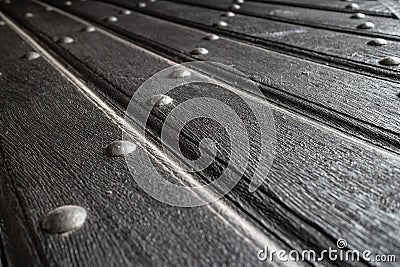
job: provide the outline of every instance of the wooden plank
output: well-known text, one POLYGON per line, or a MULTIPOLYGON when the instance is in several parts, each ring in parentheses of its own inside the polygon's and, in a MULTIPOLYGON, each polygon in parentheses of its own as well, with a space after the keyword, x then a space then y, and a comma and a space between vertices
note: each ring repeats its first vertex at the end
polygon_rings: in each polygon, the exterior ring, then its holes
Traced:
MULTIPOLYGON (((245 177, 238 186, 228 197, 243 209, 247 210, 249 215, 256 216, 260 224, 269 229, 274 229, 279 233, 287 233, 282 238, 292 246, 298 248, 306 246, 321 248, 334 245, 336 238, 345 236, 353 248, 362 249, 372 247, 378 253, 398 253, 399 249, 396 237, 399 217, 395 215, 398 209, 398 199, 396 194, 399 184, 397 180, 399 169, 398 156, 387 154, 329 128, 277 107, 273 107, 279 139, 277 157, 267 184, 254 194, 247 194, 249 179, 245 177), (372 239, 370 233, 375 233, 372 239), (390 180, 390 185, 385 182, 390 180)), ((116 14, 107 10, 103 10, 99 4, 96 8, 96 16, 103 17, 107 14, 116 14)), ((132 27, 140 22, 140 16, 128 16, 132 20, 125 22, 132 27)), ((117 57, 111 64, 117 66, 118 73, 124 73, 124 65, 119 65, 117 57)), ((201 88, 213 92, 217 91, 213 88, 201 88)), ((202 127, 193 129, 194 132, 201 131, 202 127)), ((158 26, 155 21, 151 22, 153 27, 158 26)), ((98 60, 94 65, 103 66, 98 60)), ((152 128, 160 129, 155 123, 152 128)), ((189 97, 190 95, 181 95, 182 98, 189 97)), ((181 92, 193 92, 188 89, 181 92)), ((184 36, 191 36, 188 31, 184 36)), ((171 30, 165 32, 171 35, 171 30)), ((79 10, 85 9, 80 5, 79 10)), ((120 23, 124 20, 120 16, 120 23)))
MULTIPOLYGON (((121 129, 108 118, 42 58, 31 61, 20 58, 31 48, 6 27, 1 27, 0 32, 7 42, 2 43, 0 57, 7 67, 0 80, 1 118, 6 127, 1 130, 2 147, 6 173, 2 180, 6 185, 7 192, 14 189, 19 195, 19 205, 29 220, 25 222, 19 221, 21 214, 7 218, 7 224, 21 224, 29 229, 35 240, 28 248, 43 256, 43 265, 148 265, 205 265, 210 263, 221 264, 257 265, 256 252, 258 248, 248 235, 235 228, 212 206, 190 209, 173 207, 160 203, 143 192, 134 182, 122 158, 108 158, 103 155, 102 148, 111 141, 120 138, 121 129), (88 209, 89 218, 83 228, 67 235, 51 235, 41 231, 39 224, 43 215, 58 206, 67 204, 80 205, 88 209)), ((31 255, 25 247, 11 246, 19 243, 6 243, 9 249, 25 256, 17 261, 11 261, 10 265, 22 262, 31 255)), ((162 173, 166 172, 162 157, 153 161, 162 173)), ((5 233, 5 240, 15 239, 14 232, 5 233)), ((273 238, 268 237, 265 242, 270 242, 273 238)))
MULTIPOLYGON (((350 65, 358 63, 356 68, 370 67, 367 69, 373 72, 379 69, 385 69, 397 79, 399 71, 399 66, 384 66, 378 62, 387 56, 398 56, 400 52, 398 47, 399 41, 392 41, 389 45, 381 47, 372 46, 367 44, 372 38, 320 29, 311 28, 303 26, 240 15, 237 15, 233 18, 222 18, 228 22, 226 27, 222 27, 219 31, 231 36, 238 37, 250 42, 269 47, 271 43, 284 45, 283 50, 290 50, 290 48, 297 48, 300 54, 305 52, 318 54, 319 58, 326 61, 334 61, 342 62, 342 65, 350 65)), ((210 28, 221 19, 221 12, 216 10, 161 1, 153 4, 144 10, 150 14, 157 14, 161 17, 165 17, 170 18, 176 22, 180 22, 185 23, 191 26, 196 24, 203 28, 210 28)), ((107 2, 116 3, 128 6, 134 6, 133 1, 121 0, 106 0, 107 2)))
POLYGON ((350 13, 357 12, 361 12, 366 14, 384 16, 394 16, 388 8, 378 1, 350 1, 360 6, 358 10, 350 9, 345 7, 352 3, 348 3, 347 1, 336 0, 330 1, 308 0, 253 0, 256 2, 271 3, 282 4, 292 6, 304 7, 309 8, 325 10, 345 12, 350 13))
MULTIPOLYGON (((234 10, 235 13, 259 17, 294 24, 345 32, 353 33, 361 35, 372 36, 383 38, 394 38, 398 40, 400 35, 400 32, 398 28, 399 23, 398 19, 374 16, 368 16, 364 19, 356 19, 352 18, 353 14, 323 10, 319 10, 275 4, 265 3, 246 1, 239 10, 234 10), (373 22, 376 26, 368 31, 356 28, 365 21, 373 22)), ((226 5, 227 4, 210 0, 201 1, 201 2, 193 0, 175 0, 174 2, 184 3, 189 4, 212 8, 220 10, 226 10, 226 5)))
MULTIPOLYGON (((361 131, 357 130, 357 136, 364 136, 370 141, 398 151, 399 121, 397 102, 398 84, 333 68, 290 56, 241 43, 227 38, 221 38, 215 42, 204 40, 205 32, 171 23, 134 12, 129 16, 119 16, 119 23, 108 23, 103 20, 110 14, 117 14, 120 10, 116 7, 100 3, 96 3, 97 13, 93 14, 90 2, 86 3, 79 3, 67 8, 67 10, 112 29, 136 42, 144 40, 158 40, 152 42, 164 47, 168 54, 173 54, 172 59, 176 58, 176 54, 182 54, 190 57, 189 52, 197 46, 206 47, 210 52, 205 58, 211 61, 219 62, 233 66, 264 86, 265 97, 284 105, 299 112, 303 109, 312 109, 312 113, 304 111, 307 116, 314 114, 319 120, 351 133, 360 126, 361 131), (187 36, 182 41, 176 42, 181 36, 187 36), (345 95, 345 99, 337 97, 345 95), (271 66, 265 70, 265 66, 271 66)), ((63 8, 63 4, 54 2, 58 7, 63 8)))

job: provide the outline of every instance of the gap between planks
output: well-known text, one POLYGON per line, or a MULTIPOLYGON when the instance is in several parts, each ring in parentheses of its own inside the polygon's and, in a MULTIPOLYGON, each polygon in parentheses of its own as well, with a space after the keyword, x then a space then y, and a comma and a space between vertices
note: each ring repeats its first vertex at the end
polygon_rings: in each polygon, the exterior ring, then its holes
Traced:
MULTIPOLYGON (((51 66, 55 68, 62 76, 66 77, 69 82, 93 104, 100 110, 115 124, 120 128, 127 126, 124 122, 124 118, 119 115, 115 110, 104 101, 80 79, 65 67, 44 48, 17 25, 13 21, 0 11, 0 16, 9 26, 13 30, 33 48, 41 54, 51 66)), ((225 203, 225 201, 220 199, 214 202, 210 205, 205 206, 218 217, 222 222, 226 224, 232 229, 249 244, 254 247, 256 251, 266 245, 270 248, 277 251, 281 248, 263 232, 247 220, 225 203)), ((143 144, 150 147, 156 153, 166 159, 168 163, 176 169, 174 170, 180 170, 180 167, 173 162, 168 158, 154 145, 146 140, 132 127, 128 125, 128 129, 143 144)), ((181 171, 179 172, 191 183, 198 187, 201 185, 190 175, 185 172, 181 171)), ((284 266, 301 266, 294 262, 284 263, 284 266)), ((211 191, 203 190, 202 194, 208 195, 213 194, 211 191)), ((147 50, 143 49, 144 51, 148 52, 147 50)))
MULTIPOLYGON (((362 146, 378 152, 387 156, 396 158, 400 158, 400 155, 392 151, 387 150, 375 145, 369 143, 365 141, 347 133, 339 130, 335 128, 312 119, 303 115, 287 109, 280 106, 267 100, 259 98, 248 92, 240 91, 236 91, 239 93, 251 98, 256 101, 264 103, 267 102, 271 106, 280 111, 307 123, 321 129, 328 131, 352 142, 362 146)), ((171 65, 181 64, 179 62, 175 62, 168 59, 147 49, 144 47, 133 43, 125 39, 118 36, 111 30, 102 26, 97 24, 99 28, 100 27, 99 31, 103 33, 117 41, 121 42, 136 49, 146 52, 155 57, 165 61, 171 65)), ((44 7, 51 6, 57 12, 76 21, 86 25, 91 25, 91 23, 84 19, 78 17, 70 13, 53 6, 49 5, 38 0, 31 0, 31 1, 44 7)))

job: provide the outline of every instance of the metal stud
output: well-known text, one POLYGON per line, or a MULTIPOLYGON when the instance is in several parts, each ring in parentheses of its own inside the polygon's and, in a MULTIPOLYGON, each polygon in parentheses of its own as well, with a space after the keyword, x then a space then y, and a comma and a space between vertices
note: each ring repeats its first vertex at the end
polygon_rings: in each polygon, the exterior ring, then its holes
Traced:
POLYGON ((192 55, 204 55, 208 54, 208 50, 204 48, 197 48, 193 50, 190 52, 192 55))
POLYGON ((68 36, 64 36, 60 38, 59 42, 66 44, 70 44, 74 42, 74 39, 68 36))
POLYGON ((71 6, 72 4, 72 2, 70 1, 66 1, 64 4, 67 6, 71 6))
POLYGON ((392 56, 390 57, 388 57, 383 59, 379 61, 380 64, 388 66, 392 66, 399 65, 400 63, 400 58, 392 56))
POLYGON ((187 70, 183 69, 179 69, 172 71, 170 75, 169 76, 173 78, 181 78, 188 77, 192 74, 187 70))
POLYGON ((242 4, 246 1, 242 0, 236 0, 234 1, 238 4, 242 4))
POLYGON ((33 13, 28 12, 26 13, 25 14, 26 19, 27 18, 31 18, 34 17, 33 13))
POLYGON ((377 46, 382 46, 388 44, 388 41, 384 39, 380 38, 376 38, 376 39, 371 40, 367 43, 368 45, 377 46))
POLYGON ((119 14, 127 15, 131 15, 132 12, 129 10, 123 10, 119 12, 121 13, 119 14))
POLYGON ((230 9, 234 10, 238 10, 242 7, 240 5, 236 4, 232 4, 230 7, 230 9))
POLYGON ((110 16, 105 19, 107 22, 117 22, 118 20, 118 18, 114 16, 110 16))
POLYGON ((32 51, 28 52, 24 55, 24 59, 25 58, 29 60, 34 60, 41 57, 41 55, 39 53, 32 51))
POLYGON ((118 141, 114 141, 108 145, 103 149, 104 154, 108 156, 117 157, 123 157, 131 153, 136 150, 137 145, 128 141, 116 140, 118 141))
POLYGON ((218 35, 214 34, 210 34, 204 37, 205 41, 206 40, 214 41, 219 39, 220 37, 218 35))
POLYGON ((62 206, 55 209, 47 214, 43 219, 41 225, 42 229, 50 233, 62 233, 69 232, 78 228, 82 227, 86 220, 87 216, 87 211, 83 208, 79 206, 68 205, 66 206, 62 206))
POLYGON ((375 27, 375 25, 371 22, 365 22, 357 26, 358 29, 371 29, 375 27))
POLYGON ((89 25, 85 27, 82 31, 89 32, 90 33, 91 32, 95 32, 96 30, 96 28, 92 26, 89 25))
POLYGON ((148 103, 153 106, 162 106, 167 105, 173 102, 173 99, 170 97, 166 95, 158 94, 159 95, 154 95, 153 97, 149 99, 148 103))
POLYGON ((214 24, 214 26, 221 27, 227 27, 228 26, 227 22, 223 21, 218 21, 218 22, 214 24))
POLYGON ((45 9, 45 11, 49 11, 49 12, 54 10, 53 7, 49 6, 46 6, 45 9))
POLYGON ((0 26, 3 26, 7 24, 3 21, 1 20, 0 20, 0 26))
POLYGON ((346 9, 357 10, 360 8, 358 4, 354 3, 352 3, 350 4, 345 7, 346 9))
POLYGON ((354 13, 351 17, 351 18, 356 19, 362 19, 366 18, 366 15, 362 13, 354 13))
POLYGON ((139 2, 137 6, 140 8, 145 8, 147 6, 146 3, 142 2, 139 2))
POLYGON ((230 11, 225 12, 227 13, 222 14, 222 16, 229 17, 234 17, 235 15, 236 14, 230 11))

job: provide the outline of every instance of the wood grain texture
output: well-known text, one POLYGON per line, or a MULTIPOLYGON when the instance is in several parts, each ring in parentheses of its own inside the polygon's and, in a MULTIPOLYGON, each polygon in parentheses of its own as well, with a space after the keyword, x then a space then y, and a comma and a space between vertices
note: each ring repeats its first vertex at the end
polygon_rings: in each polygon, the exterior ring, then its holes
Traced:
MULTIPOLYGON (((399 210, 398 181, 399 166, 398 156, 384 153, 375 150, 320 124, 316 124, 302 117, 275 106, 273 108, 279 139, 277 156, 267 184, 254 194, 248 194, 249 177, 245 177, 235 189, 226 197, 265 228, 271 231, 291 247, 299 249, 312 247, 318 249, 334 246, 337 238, 345 236, 352 248, 360 249, 374 248, 374 253, 399 253, 399 241, 396 234, 400 225, 398 214, 399 210)), ((82 59, 78 52, 90 50, 91 43, 86 40, 85 44, 76 43, 81 49, 75 48, 73 53, 84 62, 92 62, 91 70, 99 75, 105 75, 107 69, 95 55, 82 59)), ((113 61, 111 56, 115 51, 103 50, 104 57, 110 59, 109 63, 120 71, 107 74, 111 84, 119 74, 128 70, 117 56, 113 61)), ((209 93, 216 92, 215 88, 203 87, 197 87, 184 89, 181 94, 173 97, 189 98, 196 92, 209 93)), ((137 29, 141 16, 128 17, 133 21, 120 19, 118 26, 122 25, 128 30, 138 33, 137 29)), ((191 129, 192 135, 196 136, 203 131, 204 125, 191 129)), ((108 11, 101 14, 102 10, 98 5, 96 16, 103 17, 107 14, 116 14, 108 11)), ((186 38, 187 47, 180 46, 180 51, 186 51, 193 46, 186 38)), ((160 127, 160 122, 155 121, 151 126, 155 133, 160 127)), ((150 39, 155 37, 143 31, 138 32, 150 39)), ((127 55, 132 51, 124 51, 121 56, 127 55)), ((157 20, 151 20, 153 26, 162 24, 156 24, 157 20)), ((222 139, 216 130, 215 138, 222 139)), ((199 33, 197 41, 205 34, 199 33)), ((68 51, 74 50, 69 46, 65 46, 68 51)), ((63 25, 69 25, 65 17, 63 25)), ((188 30, 184 35, 191 37, 188 30)), ((86 10, 81 5, 78 10, 86 10)), ((161 35, 156 40, 163 40, 161 35)), ((168 114, 160 113, 160 117, 168 114)), ((174 36, 169 36, 172 42, 174 36)), ((127 78, 126 85, 130 84, 127 78)), ((212 175, 215 170, 210 170, 212 175)), ((193 29, 192 34, 197 33, 193 29)), ((172 31, 166 31, 169 35, 172 31)))
MULTIPOLYGON (((20 57, 31 48, 6 27, 1 27, 0 31, 7 41, 0 54, 1 59, 8 67, 0 80, 1 109, 2 167, 3 198, 14 192, 19 196, 17 204, 8 207, 2 218, 5 226, 3 235, 10 265, 47 265, 68 266, 75 265, 96 266, 133 265, 137 266, 160 265, 176 266, 181 265, 199 266, 209 264, 251 266, 258 265, 256 254, 258 247, 214 211, 211 206, 191 209, 171 207, 160 203, 144 193, 133 181, 122 158, 106 158, 102 153, 102 148, 111 141, 121 138, 121 130, 42 58, 30 61, 20 57), (81 229, 66 235, 50 235, 40 230, 40 220, 48 211, 65 204, 73 204, 85 207, 89 213, 89 219, 81 229), (26 235, 17 235, 14 229, 18 230, 19 225, 28 230, 26 235), (12 217, 10 208, 16 209, 12 217)), ((160 172, 166 172, 161 159, 153 159, 160 172)))
MULTIPOLYGON (((381 17, 377 16, 368 16, 364 19, 354 19, 351 14, 339 12, 323 10, 319 10, 275 4, 265 3, 246 1, 239 10, 235 10, 234 13, 247 15, 294 24, 345 32, 361 35, 372 36, 383 38, 390 38, 399 39, 400 33, 398 27, 398 19, 394 18, 381 17), (364 21, 369 21, 375 23, 375 28, 368 30, 357 29, 357 26, 364 21)), ((202 1, 188 0, 173 0, 176 2, 190 4, 222 10, 226 10, 229 6, 229 2, 220 1, 216 2, 211 0, 202 1)))
MULTIPOLYGON (((325 10, 345 12, 354 14, 355 10, 347 9, 346 6, 349 5, 348 1, 335 0, 331 1, 307 0, 254 0, 254 2, 272 3, 279 4, 284 4, 290 6, 306 7, 308 8, 325 10)), ((358 4, 360 8, 355 12, 360 12, 372 15, 385 16, 394 16, 388 8, 378 1, 365 1, 360 0, 351 2, 358 4)))
MULTIPOLYGON (((398 89, 398 84, 341 70, 246 44, 227 38, 222 38, 214 43, 203 39, 207 32, 202 31, 182 26, 135 12, 128 16, 120 16, 118 23, 107 23, 102 20, 110 14, 118 14, 119 8, 101 3, 96 3, 96 14, 92 12, 90 2, 84 3, 78 2, 74 5, 66 9, 71 12, 75 13, 103 26, 107 27, 138 44, 147 45, 149 40, 165 49, 173 60, 178 60, 185 56, 190 58, 190 51, 196 47, 206 47, 210 52, 207 56, 199 58, 222 63, 233 66, 247 75, 262 86, 265 97, 297 111, 308 110, 303 112, 308 116, 320 117, 321 121, 348 132, 357 131, 357 135, 362 136, 374 143, 390 148, 394 151, 398 151, 399 144, 398 140, 400 125, 398 119, 397 95, 398 89), (181 35, 186 37, 177 42, 181 35)), ((62 3, 52 2, 58 6, 63 9, 62 3)))

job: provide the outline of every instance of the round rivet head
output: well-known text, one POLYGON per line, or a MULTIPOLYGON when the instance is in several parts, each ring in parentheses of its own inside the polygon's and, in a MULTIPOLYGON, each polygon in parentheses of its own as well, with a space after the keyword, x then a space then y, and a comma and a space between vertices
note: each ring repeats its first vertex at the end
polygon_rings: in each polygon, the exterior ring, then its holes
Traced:
POLYGON ((147 6, 146 3, 142 2, 140 2, 136 5, 140 8, 143 8, 147 6))
POLYGON ((169 76, 173 78, 181 78, 188 77, 192 74, 187 70, 183 69, 179 69, 172 71, 170 75, 169 76))
POLYGON ((354 13, 351 17, 351 18, 356 19, 362 19, 366 18, 366 15, 362 13, 354 13))
POLYGON ((228 26, 227 22, 223 21, 218 21, 218 22, 214 24, 214 26, 219 27, 227 27, 228 26))
POLYGON ((79 206, 68 205, 66 206, 62 206, 55 209, 47 214, 43 219, 41 225, 42 229, 50 233, 65 233, 82 227, 85 222, 87 218, 87 211, 83 208, 79 206))
POLYGON ((242 0, 236 0, 234 1, 238 4, 242 4, 246 1, 242 0))
POLYGON ((365 22, 357 26, 358 29, 371 29, 375 27, 374 23, 370 22, 365 22))
POLYGON ((357 10, 360 8, 358 4, 354 3, 352 3, 350 4, 345 7, 346 9, 357 10))
POLYGON ((66 1, 64 4, 67 6, 71 6, 72 4, 72 2, 70 1, 66 1))
POLYGON ((376 39, 371 40, 367 43, 368 45, 377 46, 382 46, 388 44, 388 41, 384 39, 380 38, 376 38, 376 39))
POLYGON ((137 146, 133 143, 128 141, 124 141, 119 140, 115 141, 114 141, 108 145, 103 149, 104 154, 108 156, 115 157, 123 157, 131 153, 136 150, 137 146))
POLYGON ((26 19, 27 18, 31 18, 34 17, 33 13, 28 12, 26 13, 25 14, 26 19))
POLYGON ((60 38, 59 42, 66 44, 70 44, 74 42, 74 39, 68 36, 64 36, 60 38))
POLYGON ((205 41, 206 40, 214 41, 220 39, 220 37, 218 35, 214 34, 210 34, 204 37, 205 41))
POLYGON ((54 10, 53 7, 49 6, 46 6, 45 9, 45 11, 49 11, 49 12, 54 10))
POLYGON ((105 19, 107 22, 117 22, 118 20, 118 18, 114 16, 110 16, 105 19))
POLYGON ((132 12, 129 10, 123 10, 119 12, 121 13, 119 14, 127 15, 131 15, 132 12))
POLYGON ((208 54, 208 50, 204 48, 197 48, 193 50, 190 52, 192 55, 204 55, 208 54))
POLYGON ((2 26, 6 25, 4 21, 0 20, 0 26, 2 26))
POLYGON ((227 13, 222 14, 222 16, 229 17, 234 17, 235 15, 236 14, 230 11, 225 12, 227 13))
POLYGON ((170 97, 166 95, 160 94, 156 95, 155 95, 149 99, 148 103, 152 106, 162 106, 170 104, 173 102, 173 99, 170 97))
POLYGON ((400 63, 400 58, 392 56, 393 57, 388 57, 381 60, 378 62, 382 65, 391 66, 399 65, 400 63))
POLYGON ((95 32, 96 30, 96 28, 92 26, 89 25, 85 27, 82 31, 89 32, 90 33, 91 32, 95 32))
POLYGON ((34 60, 39 58, 42 56, 39 53, 32 51, 28 52, 24 55, 24 59, 25 58, 29 60, 34 60))
POLYGON ((238 10, 242 7, 238 4, 232 4, 230 7, 230 9, 234 10, 238 10))

